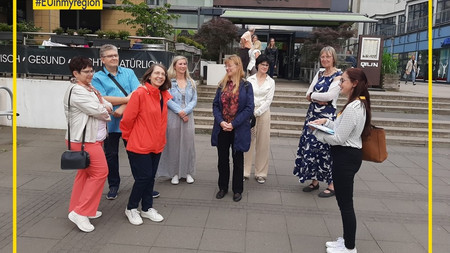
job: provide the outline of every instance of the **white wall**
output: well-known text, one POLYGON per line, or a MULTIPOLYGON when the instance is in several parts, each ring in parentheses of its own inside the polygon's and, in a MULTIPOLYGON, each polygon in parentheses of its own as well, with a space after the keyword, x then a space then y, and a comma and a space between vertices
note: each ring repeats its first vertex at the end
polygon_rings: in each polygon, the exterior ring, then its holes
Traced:
MULTIPOLYGON (((17 112, 21 115, 17 117, 17 126, 24 127, 58 129, 66 129, 66 122, 64 113, 63 102, 64 93, 69 85, 69 81, 42 80, 28 79, 17 79, 17 94, 15 94, 16 100, 17 112)), ((9 87, 12 91, 12 78, 0 78, 0 86, 4 86, 9 87)), ((4 99, 2 95, 0 98, 0 111, 10 107, 10 103, 9 99, 4 99)), ((11 125, 11 121, 6 119, 6 117, 0 117, 0 124, 5 125, 11 125)))
POLYGON ((207 85, 218 85, 218 83, 222 80, 226 73, 225 66, 224 64, 208 64, 207 67, 207 85))

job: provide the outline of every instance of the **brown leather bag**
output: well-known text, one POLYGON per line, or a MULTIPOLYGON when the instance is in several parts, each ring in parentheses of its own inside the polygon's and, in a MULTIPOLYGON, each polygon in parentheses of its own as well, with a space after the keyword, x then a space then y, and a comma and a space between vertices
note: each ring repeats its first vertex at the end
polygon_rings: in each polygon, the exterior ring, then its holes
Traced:
POLYGON ((363 160, 368 161, 379 163, 383 162, 388 156, 386 147, 386 143, 385 132, 383 128, 376 127, 372 125, 370 135, 362 142, 362 146, 363 160))

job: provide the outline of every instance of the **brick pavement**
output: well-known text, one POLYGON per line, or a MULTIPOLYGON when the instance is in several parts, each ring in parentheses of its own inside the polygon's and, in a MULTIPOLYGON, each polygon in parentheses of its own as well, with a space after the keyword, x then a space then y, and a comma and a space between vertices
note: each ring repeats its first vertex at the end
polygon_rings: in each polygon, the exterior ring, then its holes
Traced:
MULTIPOLYGON (((173 187, 168 180, 158 180, 155 189, 161 192, 161 197, 155 200, 154 206, 166 219, 161 223, 157 224, 145 219, 143 226, 130 225, 123 213, 133 182, 125 152, 121 152, 121 166, 122 184, 118 199, 111 201, 102 198, 99 209, 103 211, 103 217, 92 221, 96 229, 91 233, 82 233, 66 218, 72 184, 75 172, 59 170, 59 158, 64 148, 64 131, 54 130, 18 128, 18 252, 145 252, 155 253, 178 252, 325 252, 324 242, 341 235, 341 222, 335 198, 323 199, 317 197, 317 193, 302 193, 302 186, 291 173, 298 140, 294 138, 272 138, 269 176, 266 184, 260 185, 254 179, 246 182, 242 200, 236 204, 229 193, 222 201, 214 199, 217 188, 217 152, 210 144, 209 135, 196 135, 197 163, 196 183, 189 185, 183 182, 173 187)), ((427 149, 422 147, 388 146, 389 158, 383 164, 364 163, 355 180, 355 206, 358 222, 357 241, 358 252, 369 253, 427 252, 427 183, 427 149)), ((436 148, 433 160, 434 252, 447 252, 450 247, 450 191, 449 150, 436 148)), ((0 127, 0 248, 0 252, 11 252, 11 197, 12 193, 11 164, 11 127, 0 127)), ((105 185, 104 195, 108 192, 105 185)))

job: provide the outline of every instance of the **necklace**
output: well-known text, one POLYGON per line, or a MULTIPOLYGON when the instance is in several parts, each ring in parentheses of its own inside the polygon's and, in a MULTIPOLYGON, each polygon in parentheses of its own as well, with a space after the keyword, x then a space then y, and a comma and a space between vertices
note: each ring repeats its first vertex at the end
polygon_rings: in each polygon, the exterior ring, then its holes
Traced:
POLYGON ((334 67, 333 68, 328 71, 329 70, 325 70, 324 72, 324 76, 329 76, 335 72, 336 70, 334 67))

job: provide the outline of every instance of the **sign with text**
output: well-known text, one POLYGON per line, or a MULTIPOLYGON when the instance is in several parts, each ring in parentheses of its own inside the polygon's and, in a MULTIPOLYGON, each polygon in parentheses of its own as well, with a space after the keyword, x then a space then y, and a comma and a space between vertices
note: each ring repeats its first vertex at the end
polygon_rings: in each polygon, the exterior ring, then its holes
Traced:
POLYGON ((357 67, 362 69, 366 75, 370 87, 381 87, 381 65, 382 61, 383 41, 382 37, 359 35, 359 41, 358 62, 357 67))
MULTIPOLYGON (((83 48, 61 47, 47 47, 43 48, 34 46, 28 46, 18 45, 17 50, 17 65, 19 74, 58 75, 71 75, 68 64, 73 56, 82 55, 88 57, 93 61, 94 69, 100 69, 102 66, 98 48, 83 48)), ((146 70, 154 63, 160 63, 169 67, 174 54, 170 52, 160 51, 126 50, 119 49, 119 66, 133 69, 138 78, 142 77, 146 70)), ((0 68, 2 72, 11 73, 13 59, 12 50, 12 46, 0 46, 0 68)))
POLYGON ((296 0, 213 0, 213 7, 253 7, 276 8, 286 8, 319 9, 331 9, 331 0, 304 0, 300 1, 296 0))

